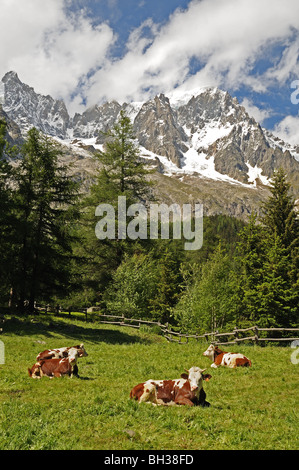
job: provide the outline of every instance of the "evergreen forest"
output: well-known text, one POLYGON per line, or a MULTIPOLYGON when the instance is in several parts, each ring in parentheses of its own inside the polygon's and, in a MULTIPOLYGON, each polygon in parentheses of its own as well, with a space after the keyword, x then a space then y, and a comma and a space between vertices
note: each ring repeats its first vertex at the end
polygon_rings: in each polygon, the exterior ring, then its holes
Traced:
MULTIPOLYGON (((269 198, 261 207, 261 216, 253 213, 246 222, 222 214, 203 218, 203 247, 199 250, 184 250, 184 239, 138 238, 134 239, 122 236, 117 203, 119 196, 125 196, 128 205, 141 203, 145 205, 154 200, 150 169, 142 162, 130 120, 122 110, 116 124, 105 136, 105 149, 94 154, 99 166, 88 194, 84 193, 79 182, 70 177, 69 167, 61 164, 62 147, 33 127, 29 132, 22 148, 11 147, 6 140, 6 122, 0 121, 0 306, 23 315, 34 313, 36 304, 57 304, 69 309, 97 306, 104 313, 167 322, 187 332, 201 332, 224 329, 232 326, 287 327, 298 327, 299 283, 298 271, 299 255, 299 223, 286 172, 282 169, 277 170, 272 179, 269 198), (95 209, 101 204, 109 204, 114 210, 114 237, 98 238, 95 233, 97 224, 104 225, 95 209)), ((129 221, 134 222, 134 216, 130 214, 129 221)))

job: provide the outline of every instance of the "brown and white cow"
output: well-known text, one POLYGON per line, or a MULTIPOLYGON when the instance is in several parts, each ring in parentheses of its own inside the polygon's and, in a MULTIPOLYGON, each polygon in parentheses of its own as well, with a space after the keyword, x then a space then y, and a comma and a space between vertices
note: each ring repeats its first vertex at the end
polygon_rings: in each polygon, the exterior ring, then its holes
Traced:
POLYGON ((203 382, 204 380, 208 381, 211 377, 211 375, 202 373, 207 369, 201 369, 198 367, 192 367, 188 370, 186 370, 187 374, 182 374, 180 379, 172 380, 149 380, 135 386, 130 393, 130 398, 138 400, 139 403, 144 402, 152 403, 154 405, 183 405, 194 406, 198 405, 203 406, 211 406, 206 400, 206 394, 203 389, 203 382))
POLYGON ((30 377, 35 378, 40 378, 44 376, 47 376, 51 378, 56 377, 60 377, 64 375, 73 376, 73 370, 77 362, 78 356, 78 350, 75 348, 70 348, 69 352, 68 357, 61 358, 43 359, 37 362, 33 365, 31 369, 28 368, 28 372, 30 377))
POLYGON ((211 344, 208 348, 203 354, 205 356, 211 359, 213 362, 210 367, 216 368, 219 366, 225 366, 229 368, 234 368, 240 366, 250 367, 252 365, 250 360, 242 354, 238 353, 226 352, 219 349, 218 346, 211 344))
MULTIPOLYGON (((79 344, 81 345, 78 345, 70 347, 64 347, 56 349, 48 349, 41 352, 37 355, 37 361, 49 359, 57 359, 66 358, 69 356, 70 352, 76 349, 78 352, 78 356, 79 358, 88 356, 88 354, 85 349, 83 343, 79 344)), ((73 366, 73 375, 77 376, 78 378, 78 369, 77 360, 76 362, 73 366)))
POLYGON ((78 351, 78 357, 81 357, 88 356, 83 343, 79 345, 70 347, 64 347, 56 349, 48 349, 41 352, 37 355, 37 361, 41 360, 42 359, 48 359, 59 358, 68 357, 69 351, 69 350, 73 349, 77 349, 78 351))

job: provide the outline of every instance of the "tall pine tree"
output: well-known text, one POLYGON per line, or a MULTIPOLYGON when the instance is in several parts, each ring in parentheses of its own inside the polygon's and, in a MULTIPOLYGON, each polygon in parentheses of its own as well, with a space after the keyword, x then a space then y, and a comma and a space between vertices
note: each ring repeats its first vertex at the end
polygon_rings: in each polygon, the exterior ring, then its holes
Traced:
POLYGON ((84 241, 78 248, 78 253, 84 260, 84 267, 82 274, 86 289, 95 293, 91 301, 99 300, 102 292, 112 278, 113 273, 121 263, 126 253, 134 251, 135 244, 126 239, 118 239, 118 196, 126 196, 126 207, 134 203, 143 202, 151 197, 151 183, 148 178, 151 173, 140 159, 140 151, 134 135, 133 128, 130 120, 122 109, 114 126, 105 135, 104 150, 97 153, 96 157, 99 167, 94 184, 91 186, 89 195, 82 201, 82 232, 84 236, 84 241), (95 228, 100 219, 95 214, 95 210, 99 204, 109 204, 115 209, 115 239, 97 240, 95 233, 95 228))
POLYGON ((0 118, 0 207, 0 264, 0 296, 2 300, 7 302, 11 285, 11 270, 15 262, 14 251, 14 236, 16 232, 16 222, 14 209, 13 192, 13 187, 12 183, 14 171, 8 159, 14 151, 14 149, 10 147, 6 139, 6 121, 0 118))
POLYGON ((34 310, 35 300, 47 300, 60 291, 67 285, 69 274, 69 262, 71 257, 72 225, 76 220, 78 216, 75 206, 77 199, 77 184, 67 175, 67 168, 59 163, 59 158, 62 154, 61 148, 52 140, 33 128, 28 133, 28 137, 22 149, 22 158, 17 170, 16 180, 18 185, 15 194, 18 222, 17 256, 14 274, 13 290, 19 306, 22 312, 26 301, 30 312, 34 310))
POLYGON ((256 216, 252 217, 248 224, 240 234, 240 241, 238 245, 238 258, 240 269, 239 285, 236 291, 238 297, 237 301, 240 307, 240 317, 263 327, 284 327, 293 326, 298 323, 299 288, 298 277, 298 222, 293 201, 289 193, 290 186, 287 182, 285 173, 281 169, 273 175, 271 186, 271 195, 263 206, 263 213, 258 225, 256 216))

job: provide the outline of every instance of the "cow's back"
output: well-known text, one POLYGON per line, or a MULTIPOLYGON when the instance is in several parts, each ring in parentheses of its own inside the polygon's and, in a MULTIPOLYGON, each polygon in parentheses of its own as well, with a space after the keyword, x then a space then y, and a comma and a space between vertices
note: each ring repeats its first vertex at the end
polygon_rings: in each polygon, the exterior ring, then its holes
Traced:
POLYGON ((251 362, 247 357, 242 354, 238 353, 225 353, 223 355, 221 364, 230 368, 233 368, 241 366, 246 367, 251 366, 251 362))
POLYGON ((55 349, 51 349, 45 350, 38 354, 37 359, 37 361, 41 360, 52 359, 57 358, 55 359, 66 357, 68 356, 68 349, 70 348, 64 347, 63 348, 55 349))

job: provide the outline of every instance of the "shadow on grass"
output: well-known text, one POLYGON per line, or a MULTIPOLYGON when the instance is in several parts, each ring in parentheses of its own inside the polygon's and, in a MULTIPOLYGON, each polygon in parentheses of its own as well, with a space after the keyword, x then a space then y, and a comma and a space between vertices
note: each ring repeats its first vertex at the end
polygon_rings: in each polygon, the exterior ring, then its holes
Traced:
POLYGON ((72 320, 62 321, 56 318, 44 319, 37 317, 33 318, 23 318, 14 316, 5 320, 3 332, 19 336, 34 336, 43 335, 49 338, 54 337, 59 334, 69 338, 70 342, 78 343, 86 341, 96 344, 103 342, 110 344, 132 344, 136 343, 149 344, 152 342, 150 339, 140 336, 131 331, 130 334, 125 331, 121 331, 112 329, 102 329, 100 325, 91 327, 88 327, 88 324, 82 322, 82 326, 77 324, 72 323, 72 320))

